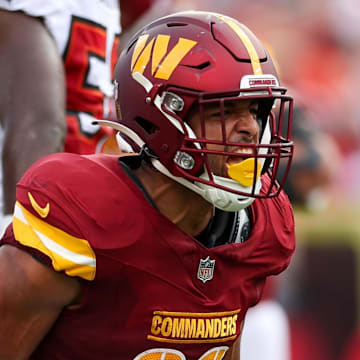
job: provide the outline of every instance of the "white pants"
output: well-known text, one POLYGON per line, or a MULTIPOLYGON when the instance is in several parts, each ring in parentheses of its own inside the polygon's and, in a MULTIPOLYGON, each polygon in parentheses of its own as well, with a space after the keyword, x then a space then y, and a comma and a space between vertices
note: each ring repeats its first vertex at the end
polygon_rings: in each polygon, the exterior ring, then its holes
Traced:
POLYGON ((244 327, 241 340, 240 355, 240 360, 290 360, 290 338, 288 318, 286 312, 279 303, 273 300, 264 300, 254 307, 249 309, 245 319, 244 327))

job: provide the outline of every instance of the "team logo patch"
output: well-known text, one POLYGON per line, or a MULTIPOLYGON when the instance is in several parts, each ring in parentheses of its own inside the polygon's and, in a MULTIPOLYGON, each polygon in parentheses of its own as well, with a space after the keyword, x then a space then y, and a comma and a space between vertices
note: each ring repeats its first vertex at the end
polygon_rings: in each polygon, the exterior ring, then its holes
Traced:
POLYGON ((199 280, 200 280, 204 283, 207 281, 211 280, 213 277, 214 270, 215 266, 215 260, 210 260, 209 256, 205 259, 200 259, 197 276, 199 280))
POLYGON ((143 74, 150 61, 151 64, 151 74, 156 78, 168 80, 180 62, 186 55, 198 42, 189 39, 179 38, 175 46, 168 50, 168 48, 170 41, 170 36, 168 35, 159 34, 156 38, 149 39, 149 34, 144 34, 139 37, 137 41, 133 52, 131 64, 131 70, 133 74, 138 72, 138 73, 143 74))
POLYGON ((29 193, 28 191, 28 196, 31 204, 36 213, 42 217, 40 218, 45 218, 48 216, 50 209, 50 204, 48 203, 43 207, 40 206, 34 198, 30 191, 29 193))
POLYGON ((280 85, 278 80, 274 75, 270 74, 263 74, 261 75, 246 75, 242 77, 240 83, 240 87, 241 89, 246 88, 269 87, 277 87, 280 85))
MULTIPOLYGON (((239 327, 239 315, 241 308, 230 311, 200 313, 190 312, 182 312, 154 311, 152 319, 150 332, 147 336, 148 341, 149 340, 165 343, 189 344, 192 343, 217 343, 235 340, 237 336, 239 327)), ((208 360, 221 359, 217 357, 209 357, 208 360)), ((161 359, 168 359, 167 357, 161 359)), ((160 359, 160 357, 155 358, 160 359)))

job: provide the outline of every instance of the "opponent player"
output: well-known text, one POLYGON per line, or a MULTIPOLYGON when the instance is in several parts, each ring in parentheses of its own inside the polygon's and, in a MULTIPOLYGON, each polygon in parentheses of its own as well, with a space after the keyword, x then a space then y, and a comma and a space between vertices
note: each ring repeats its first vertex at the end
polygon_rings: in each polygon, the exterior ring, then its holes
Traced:
POLYGON ((8 35, 0 38, 1 62, 0 72, 3 85, 0 91, 0 121, 4 130, 3 151, 3 185, 4 207, 3 212, 8 217, 12 213, 15 201, 15 185, 28 167, 37 160, 47 154, 63 150, 78 153, 92 153, 101 147, 102 141, 111 132, 106 128, 92 125, 92 120, 110 117, 110 100, 113 94, 112 80, 114 67, 118 54, 119 35, 121 30, 119 4, 118 0, 66 0, 62 1, 50 0, 33 1, 29 0, 0 0, 0 32, 8 35))
POLYGON ((290 163, 292 152, 290 137, 292 100, 279 85, 272 61, 262 44, 248 28, 229 17, 207 12, 183 12, 159 19, 142 29, 122 52, 115 71, 117 104, 120 123, 108 123, 122 132, 137 147, 141 148, 140 155, 127 156, 58 154, 48 156, 31 167, 19 183, 13 223, 1 241, 0 252, 0 357, 4 359, 47 359, 177 359, 181 360, 238 359, 241 330, 247 309, 258 302, 267 276, 281 272, 287 267, 294 249, 294 227, 291 207, 285 194, 281 190, 284 180, 275 181, 280 162, 290 163), (280 106, 277 119, 271 111, 273 106, 280 106))

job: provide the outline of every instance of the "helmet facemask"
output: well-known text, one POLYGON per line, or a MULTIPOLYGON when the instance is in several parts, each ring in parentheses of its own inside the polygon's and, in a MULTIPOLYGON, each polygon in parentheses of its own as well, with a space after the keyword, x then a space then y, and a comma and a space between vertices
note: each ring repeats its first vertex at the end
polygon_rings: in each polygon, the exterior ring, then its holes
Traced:
MULTIPOLYGON (((286 90, 281 88, 274 89, 270 88, 243 89, 239 95, 239 90, 222 93, 210 93, 196 94, 196 98, 184 121, 177 113, 176 108, 180 113, 184 104, 183 100, 195 95, 192 91, 181 90, 172 88, 162 94, 159 109, 162 113, 183 136, 183 141, 173 159, 174 167, 172 172, 161 164, 161 160, 152 160, 153 164, 158 170, 199 194, 220 209, 228 211, 236 211, 248 206, 258 197, 272 197, 277 195, 282 187, 276 180, 277 170, 281 161, 286 163, 285 168, 289 168, 292 155, 292 144, 290 140, 291 127, 284 127, 284 123, 289 123, 288 119, 283 119, 284 114, 291 115, 292 99, 284 95, 286 90), (244 142, 228 142, 225 123, 225 111, 227 102, 240 100, 259 101, 258 118, 260 129, 259 144, 251 144, 244 142), (217 106, 221 114, 221 120, 219 124, 219 135, 215 138, 209 138, 206 133, 206 121, 204 117, 204 112, 207 106, 217 106), (220 174, 214 168, 213 157, 222 157, 229 160, 230 165, 227 174, 220 174), (201 124, 201 133, 196 135, 194 131, 188 124, 189 114, 199 112, 201 124), (261 178, 263 174, 268 174, 270 181, 270 186, 266 192, 261 192, 261 178), (270 109, 278 102, 277 116, 270 109), (240 161, 236 164, 229 159, 236 159, 240 161), (284 111, 287 106, 289 111, 284 111)), ((286 179, 280 179, 282 185, 286 179)))
POLYGON ((117 82, 117 102, 121 110, 120 124, 113 125, 136 144, 136 149, 146 147, 151 152, 150 160, 153 166, 164 174, 204 197, 207 201, 224 210, 235 211, 250 205, 255 198, 276 196, 284 183, 289 167, 293 151, 290 139, 292 110, 292 99, 285 95, 286 89, 280 88, 275 67, 270 56, 264 46, 248 28, 234 19, 217 13, 191 11, 170 15, 157 20, 140 30, 122 53, 115 68, 114 77, 117 82), (225 116, 226 103, 237 100, 257 100, 261 106, 258 114, 261 127, 261 136, 249 142, 240 138, 236 139, 231 131, 226 135, 225 116), (207 106, 217 106, 220 110, 219 131, 211 139, 206 132, 208 124, 202 116, 207 106), (192 129, 193 124, 188 120, 192 109, 200 115, 202 126, 192 129), (276 177, 280 162, 285 162, 285 176, 277 184, 276 177), (279 111, 271 112, 272 104, 277 104, 279 111), (216 161, 230 166, 217 168, 216 161), (267 185, 262 187, 265 180, 267 185))

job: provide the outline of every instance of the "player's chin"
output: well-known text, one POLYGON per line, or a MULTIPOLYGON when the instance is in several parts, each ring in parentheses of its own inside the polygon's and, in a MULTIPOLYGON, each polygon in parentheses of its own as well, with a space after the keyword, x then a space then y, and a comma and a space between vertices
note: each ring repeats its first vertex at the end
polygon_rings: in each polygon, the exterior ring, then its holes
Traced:
POLYGON ((228 166, 226 162, 224 160, 218 167, 214 169, 213 174, 217 176, 225 178, 229 178, 228 173, 228 166))

